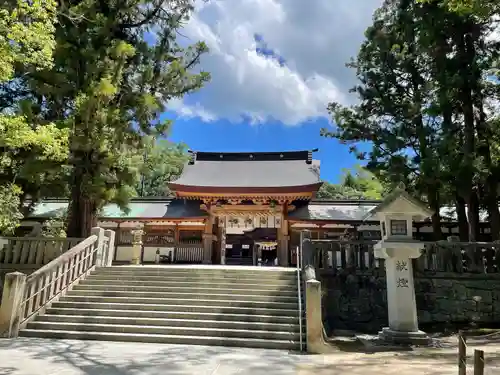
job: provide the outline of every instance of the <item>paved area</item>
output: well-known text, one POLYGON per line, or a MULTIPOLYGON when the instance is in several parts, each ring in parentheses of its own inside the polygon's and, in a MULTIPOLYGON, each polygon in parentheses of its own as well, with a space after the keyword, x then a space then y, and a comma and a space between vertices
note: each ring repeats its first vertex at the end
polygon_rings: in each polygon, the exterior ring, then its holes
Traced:
MULTIPOLYGON (((455 375, 457 371, 456 347, 419 350, 404 352, 383 352, 370 354, 357 352, 341 351, 326 356, 313 356, 288 353, 284 351, 194 346, 144 344, 62 340, 50 340, 21 338, 16 340, 0 340, 0 375, 153 375, 164 374, 187 375, 283 375, 287 374, 306 375, 367 375, 423 375, 455 375)), ((486 351, 486 375, 500 374, 500 343, 496 342, 470 342, 470 356, 476 346, 486 351)))

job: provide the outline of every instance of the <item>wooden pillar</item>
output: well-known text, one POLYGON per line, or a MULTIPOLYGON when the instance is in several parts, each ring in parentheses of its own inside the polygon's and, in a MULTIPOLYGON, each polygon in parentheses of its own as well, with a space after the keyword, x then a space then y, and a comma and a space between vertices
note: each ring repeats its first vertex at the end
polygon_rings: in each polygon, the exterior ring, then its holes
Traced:
POLYGON ((206 264, 211 264, 212 262, 213 237, 213 215, 210 215, 207 219, 205 225, 205 227, 203 235, 203 240, 204 250, 203 263, 206 264))
POLYGON ((278 257, 278 265, 286 267, 289 265, 289 253, 288 249, 289 237, 287 216, 287 202, 282 207, 281 225, 278 229, 278 237, 277 235, 278 243, 278 249, 277 253, 278 257))
POLYGON ((220 264, 226 264, 226 230, 224 226, 220 226, 222 227, 219 227, 219 235, 220 241, 219 239, 220 249, 220 264))

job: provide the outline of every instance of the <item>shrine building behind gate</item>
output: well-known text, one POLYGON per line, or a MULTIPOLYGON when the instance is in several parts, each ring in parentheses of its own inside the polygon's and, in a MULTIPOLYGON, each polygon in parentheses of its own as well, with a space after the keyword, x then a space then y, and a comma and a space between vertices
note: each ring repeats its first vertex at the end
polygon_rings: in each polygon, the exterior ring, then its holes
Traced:
MULTIPOLYGON (((315 150, 306 151, 238 153, 214 152, 193 152, 180 177, 168 185, 175 194, 175 198, 145 198, 135 199, 130 202, 128 212, 123 212, 115 205, 111 204, 104 207, 100 216, 99 226, 117 231, 115 263, 126 263, 132 260, 132 230, 143 229, 143 247, 141 262, 145 263, 154 262, 158 253, 168 262, 185 263, 263 265, 274 265, 287 266, 295 264, 295 250, 299 244, 300 230, 311 229, 314 238, 363 239, 380 239, 380 229, 378 219, 366 220, 367 214, 381 202, 377 201, 342 200, 328 201, 315 200, 315 196, 321 185, 319 161, 312 158, 315 150)), ((29 220, 23 223, 24 228, 30 228, 37 223, 62 213, 67 207, 67 200, 44 200, 37 205, 29 220)), ((415 235, 423 240, 432 230, 428 221, 414 224, 415 235)), ((450 221, 443 224, 444 234, 453 235, 458 231, 456 222, 450 221)), ((487 227, 483 231, 487 237, 487 227)))

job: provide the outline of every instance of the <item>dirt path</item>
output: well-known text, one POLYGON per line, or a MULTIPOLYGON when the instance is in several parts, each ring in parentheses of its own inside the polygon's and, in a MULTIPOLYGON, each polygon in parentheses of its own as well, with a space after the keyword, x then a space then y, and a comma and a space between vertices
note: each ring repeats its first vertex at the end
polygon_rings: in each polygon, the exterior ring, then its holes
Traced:
MULTIPOLYGON (((427 375, 456 375, 458 370, 457 363, 457 337, 450 337, 442 340, 446 348, 432 349, 416 349, 411 351, 391 352, 381 352, 369 354, 350 352, 340 352, 323 357, 323 364, 299 365, 298 375, 335 375, 339 374, 348 375, 427 375)), ((474 349, 485 350, 485 375, 500 374, 500 339, 468 339, 467 374, 473 374, 473 357, 474 349)))

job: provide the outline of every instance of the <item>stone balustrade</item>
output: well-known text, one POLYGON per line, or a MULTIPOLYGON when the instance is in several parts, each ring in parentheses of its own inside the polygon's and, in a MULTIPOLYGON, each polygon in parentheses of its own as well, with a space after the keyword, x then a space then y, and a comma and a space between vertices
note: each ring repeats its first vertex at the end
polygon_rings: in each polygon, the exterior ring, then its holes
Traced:
POLYGON ((104 266, 111 266, 114 250, 114 232, 109 230, 105 231, 101 228, 92 228, 92 235, 28 276, 20 272, 8 273, 5 278, 4 287, 0 309, 0 336, 9 337, 16 337, 19 331, 31 320, 41 313, 54 302, 63 296, 97 267, 104 266))
POLYGON ((46 264, 84 240, 83 238, 73 238, 31 237, 2 237, 0 240, 0 267, 8 265, 36 265, 40 266, 46 264))

